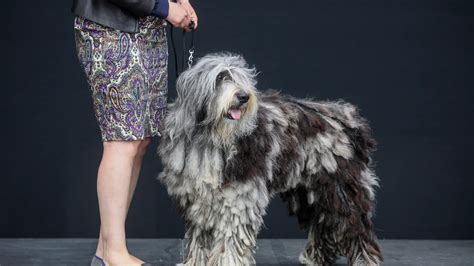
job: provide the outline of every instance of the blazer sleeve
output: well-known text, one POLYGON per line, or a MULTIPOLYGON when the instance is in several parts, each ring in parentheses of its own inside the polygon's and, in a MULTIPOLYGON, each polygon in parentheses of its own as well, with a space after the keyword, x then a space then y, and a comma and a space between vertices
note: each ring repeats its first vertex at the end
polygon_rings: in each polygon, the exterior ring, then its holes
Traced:
POLYGON ((134 16, 139 17, 143 17, 147 16, 151 14, 155 6, 155 1, 157 0, 107 0, 112 3, 113 3, 122 8, 131 12, 134 16))

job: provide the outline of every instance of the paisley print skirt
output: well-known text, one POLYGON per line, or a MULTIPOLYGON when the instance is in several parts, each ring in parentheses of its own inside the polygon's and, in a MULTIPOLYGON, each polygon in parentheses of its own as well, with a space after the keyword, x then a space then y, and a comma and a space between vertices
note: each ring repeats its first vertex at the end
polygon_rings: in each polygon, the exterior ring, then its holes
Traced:
POLYGON ((138 140, 157 135, 161 136, 160 129, 167 107, 168 52, 166 34, 166 21, 156 17, 150 16, 139 19, 139 33, 127 33, 104 26, 78 16, 74 21, 75 37, 77 54, 90 86, 95 114, 101 131, 102 141, 119 140, 138 140))

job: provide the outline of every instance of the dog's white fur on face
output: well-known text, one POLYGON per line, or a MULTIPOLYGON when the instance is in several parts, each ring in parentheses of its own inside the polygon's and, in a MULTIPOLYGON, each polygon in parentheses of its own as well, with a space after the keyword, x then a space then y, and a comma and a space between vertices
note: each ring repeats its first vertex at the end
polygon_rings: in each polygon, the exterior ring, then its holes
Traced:
POLYGON ((279 194, 288 204, 290 215, 295 215, 301 227, 309 230, 307 246, 300 256, 300 262, 311 265, 324 265, 332 263, 339 254, 347 257, 350 264, 365 265, 376 265, 383 259, 370 223, 374 205, 374 188, 379 182, 371 167, 371 153, 375 148, 375 142, 370 135, 370 129, 366 120, 360 117, 355 106, 342 101, 332 102, 318 102, 311 99, 298 99, 273 91, 260 92, 256 90, 256 70, 248 66, 241 56, 230 54, 212 54, 202 58, 192 67, 181 74, 177 82, 177 99, 169 105, 158 150, 164 169, 158 177, 167 187, 169 193, 176 201, 186 221, 186 255, 183 265, 255 265, 254 254, 257 235, 263 222, 263 216, 271 198, 279 194))
POLYGON ((172 117, 167 119, 167 123, 173 123, 169 133, 172 140, 182 138, 184 134, 188 139, 192 136, 191 132, 195 130, 196 125, 205 127, 216 145, 225 145, 231 143, 234 137, 246 134, 253 130, 258 107, 256 102, 258 93, 255 88, 256 83, 255 78, 256 74, 255 69, 248 68, 243 60, 237 56, 230 56, 210 55, 199 60, 196 65, 181 74, 177 82, 177 100, 170 105, 169 109, 176 110, 172 117), (240 90, 248 94, 249 99, 243 109, 243 117, 237 121, 224 118, 229 109, 235 102, 234 95, 240 90), (219 75, 223 75, 223 79, 219 81, 219 75), (180 108, 173 107, 178 105, 180 108))

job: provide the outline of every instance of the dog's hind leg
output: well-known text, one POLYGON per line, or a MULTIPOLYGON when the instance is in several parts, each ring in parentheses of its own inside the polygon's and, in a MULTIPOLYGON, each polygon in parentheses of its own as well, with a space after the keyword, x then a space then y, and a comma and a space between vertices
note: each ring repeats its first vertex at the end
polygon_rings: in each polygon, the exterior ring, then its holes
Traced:
POLYGON ((337 257, 337 248, 336 244, 334 240, 330 234, 322 234, 316 235, 314 227, 315 226, 311 226, 309 232, 308 238, 308 242, 303 252, 300 254, 299 259, 300 263, 307 265, 332 265, 335 261, 337 257))
POLYGON ((316 232, 317 228, 315 225, 315 221, 318 217, 317 216, 314 196, 314 192, 303 186, 296 187, 280 194, 284 202, 287 202, 289 214, 297 217, 299 225, 303 229, 309 230, 308 241, 304 250, 300 255, 299 259, 302 264, 309 265, 331 265, 336 259, 338 250, 334 239, 331 230, 327 230, 316 232))
MULTIPOLYGON (((310 227, 309 240, 305 250, 302 254, 302 262, 310 261, 317 265, 326 265, 332 263, 337 255, 341 255, 346 256, 350 265, 378 265, 382 258, 381 252, 376 240, 371 220, 373 204, 373 196, 370 190, 366 189, 366 183, 360 182, 364 177, 355 179, 351 176, 326 175, 318 177, 318 184, 313 191, 310 192, 312 197, 315 215, 314 219, 310 227)), ((368 171, 363 171, 360 175, 369 174, 368 171)))

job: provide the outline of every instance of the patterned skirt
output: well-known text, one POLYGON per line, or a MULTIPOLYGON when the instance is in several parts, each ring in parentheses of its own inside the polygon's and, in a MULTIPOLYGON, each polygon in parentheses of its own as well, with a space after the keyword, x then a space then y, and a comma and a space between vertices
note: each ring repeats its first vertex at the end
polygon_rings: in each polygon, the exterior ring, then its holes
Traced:
POLYGON ((166 34, 166 21, 156 17, 150 16, 139 19, 139 33, 127 33, 104 26, 78 16, 74 19, 75 39, 78 58, 86 75, 91 91, 95 115, 99 125, 103 141, 120 140, 139 140, 157 135, 161 136, 160 132, 161 122, 165 115, 167 106, 167 80, 168 54, 166 34))

